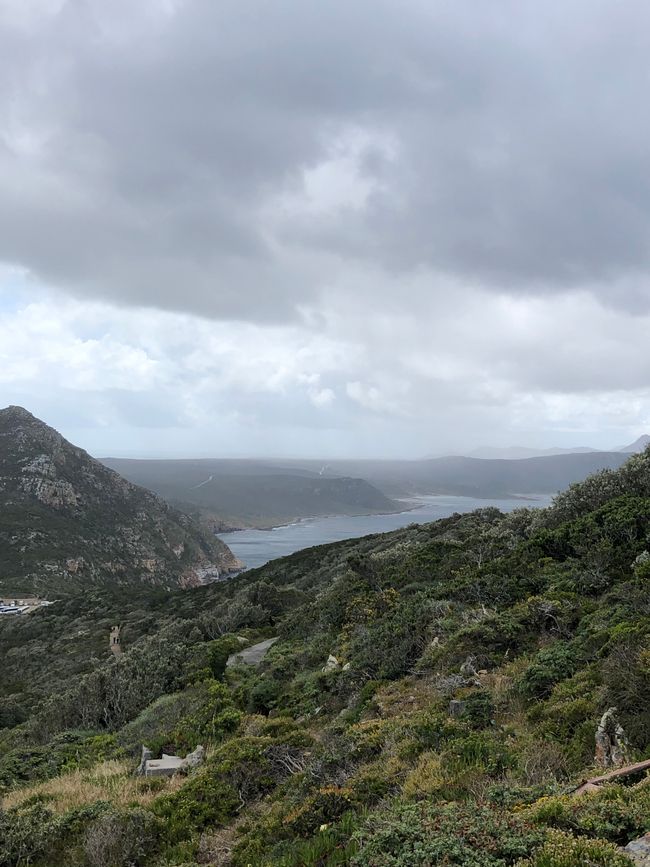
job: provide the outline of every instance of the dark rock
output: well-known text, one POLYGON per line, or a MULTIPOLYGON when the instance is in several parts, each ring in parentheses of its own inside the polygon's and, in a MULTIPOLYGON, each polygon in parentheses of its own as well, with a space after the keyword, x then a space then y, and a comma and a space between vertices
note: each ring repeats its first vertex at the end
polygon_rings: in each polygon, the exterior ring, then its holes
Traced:
POLYGON ((466 709, 466 701, 456 700, 451 700, 449 707, 449 715, 453 718, 460 718, 464 713, 466 709))

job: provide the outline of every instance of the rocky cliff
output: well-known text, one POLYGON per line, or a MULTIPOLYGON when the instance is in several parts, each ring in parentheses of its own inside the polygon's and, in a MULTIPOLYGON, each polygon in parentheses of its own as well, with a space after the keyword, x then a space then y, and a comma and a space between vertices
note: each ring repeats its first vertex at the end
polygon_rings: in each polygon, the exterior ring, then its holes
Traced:
POLYGON ((12 406, 0 411, 0 593, 23 589, 45 592, 75 588, 90 582, 145 583, 165 587, 194 586, 236 570, 239 565, 227 546, 151 492, 134 485, 65 440, 59 433, 22 408, 12 406))

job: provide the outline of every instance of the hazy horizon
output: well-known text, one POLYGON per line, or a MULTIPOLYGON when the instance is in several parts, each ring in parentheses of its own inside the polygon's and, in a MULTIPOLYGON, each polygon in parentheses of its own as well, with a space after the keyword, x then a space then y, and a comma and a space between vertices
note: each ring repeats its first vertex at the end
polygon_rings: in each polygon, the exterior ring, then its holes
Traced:
POLYGON ((493 4, 404 2, 209 2, 205 0, 4 0, 0 16, 0 405, 21 404, 94 455, 129 457, 415 458, 511 446, 613 449, 650 430, 650 186, 650 120, 643 110, 650 52, 650 6, 637 0, 621 6, 595 0, 558 4, 498 0, 493 4))

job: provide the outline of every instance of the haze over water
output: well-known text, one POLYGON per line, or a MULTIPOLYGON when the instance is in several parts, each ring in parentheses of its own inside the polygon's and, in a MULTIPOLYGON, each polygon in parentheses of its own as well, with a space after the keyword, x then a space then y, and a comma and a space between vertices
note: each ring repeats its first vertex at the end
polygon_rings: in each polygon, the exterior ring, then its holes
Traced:
POLYGON ((262 566, 270 560, 288 555, 302 549, 331 542, 399 529, 414 523, 427 523, 458 513, 463 513, 490 506, 494 506, 505 512, 524 507, 544 507, 550 504, 552 497, 548 495, 531 495, 527 498, 481 499, 458 496, 437 495, 419 497, 410 502, 421 503, 416 508, 408 511, 390 514, 358 516, 337 516, 309 519, 268 530, 251 529, 219 534, 221 538, 248 569, 262 566))

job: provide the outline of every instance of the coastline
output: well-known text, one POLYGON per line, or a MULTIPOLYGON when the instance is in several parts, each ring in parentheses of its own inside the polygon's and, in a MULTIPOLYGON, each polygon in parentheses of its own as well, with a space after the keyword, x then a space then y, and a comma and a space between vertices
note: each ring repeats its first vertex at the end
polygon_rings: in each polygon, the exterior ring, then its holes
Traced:
MULTIPOLYGON (((263 526, 255 525, 232 527, 226 530, 215 531, 215 535, 227 534, 255 530, 263 532, 271 532, 275 530, 300 525, 304 523, 332 518, 354 518, 380 516, 401 514, 421 508, 426 504, 420 500, 410 497, 394 499, 396 503, 402 503, 413 502, 412 506, 388 511, 381 511, 346 513, 338 513, 304 516, 296 518, 277 524, 263 526)), ((443 495, 426 495, 430 496, 445 496, 443 495)))
POLYGON ((460 498, 491 501, 498 500, 518 500, 524 503, 533 503, 540 499, 545 499, 554 495, 546 493, 502 493, 495 495, 464 494, 445 492, 422 494, 401 498, 395 498, 395 502, 399 504, 409 504, 402 508, 389 511, 381 511, 350 513, 336 513, 321 515, 313 515, 296 518, 277 524, 267 525, 252 525, 236 527, 230 527, 224 530, 215 531, 215 535, 221 537, 221 535, 255 530, 262 532, 268 532, 293 526, 298 526, 305 523, 332 518, 354 518, 393 515, 402 514, 413 511, 414 512, 426 507, 428 500, 439 497, 456 497, 460 498))
POLYGON ((446 494, 436 494, 427 496, 403 498, 395 503, 403 508, 395 511, 352 516, 344 515, 305 517, 269 529, 247 528, 247 532, 235 531, 220 537, 240 560, 246 564, 246 569, 254 569, 269 561, 291 555, 297 551, 335 542, 402 529, 414 524, 426 524, 457 514, 462 514, 491 505, 505 513, 526 506, 543 508, 550 504, 550 495, 535 495, 501 498, 480 498, 446 494))

